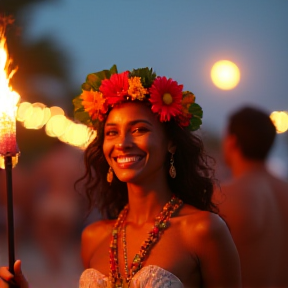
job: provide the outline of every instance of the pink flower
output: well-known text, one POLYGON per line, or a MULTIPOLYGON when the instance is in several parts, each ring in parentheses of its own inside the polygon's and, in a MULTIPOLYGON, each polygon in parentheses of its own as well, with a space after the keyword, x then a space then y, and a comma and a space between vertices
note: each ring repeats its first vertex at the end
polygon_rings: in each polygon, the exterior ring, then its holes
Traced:
POLYGON ((170 118, 181 114, 182 105, 181 105, 183 85, 178 85, 178 83, 170 78, 168 79, 165 77, 157 77, 154 81, 150 89, 149 88, 150 96, 149 100, 152 104, 152 112, 160 114, 160 122, 170 121, 170 118))
POLYGON ((127 96, 129 87, 128 78, 129 71, 125 71, 125 72, 118 74, 114 74, 109 78, 111 79, 106 79, 102 80, 101 85, 99 88, 107 102, 108 105, 112 105, 124 100, 125 100, 125 96, 127 96))

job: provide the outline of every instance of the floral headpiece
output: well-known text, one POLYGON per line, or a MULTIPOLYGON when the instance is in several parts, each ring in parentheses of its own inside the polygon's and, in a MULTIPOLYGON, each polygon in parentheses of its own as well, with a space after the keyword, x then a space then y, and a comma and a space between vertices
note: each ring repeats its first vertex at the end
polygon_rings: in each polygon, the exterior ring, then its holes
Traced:
POLYGON ((104 121, 110 108, 117 104, 128 101, 150 101, 152 112, 158 115, 161 122, 169 121, 173 117, 180 127, 187 127, 192 131, 197 130, 202 123, 201 119, 203 114, 202 108, 195 102, 195 95, 189 91, 183 91, 183 85, 178 85, 178 83, 170 78, 156 76, 155 72, 147 67, 119 73, 115 64, 110 70, 105 70, 90 74, 86 77, 86 82, 82 84, 82 94, 73 99, 75 118, 81 122, 97 130, 99 121, 104 121))

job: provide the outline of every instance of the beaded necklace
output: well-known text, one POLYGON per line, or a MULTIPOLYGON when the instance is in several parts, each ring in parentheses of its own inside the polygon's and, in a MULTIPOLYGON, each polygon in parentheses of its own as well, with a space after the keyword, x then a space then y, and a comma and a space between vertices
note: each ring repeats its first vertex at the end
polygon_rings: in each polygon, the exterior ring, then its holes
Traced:
POLYGON ((116 288, 129 287, 131 280, 136 273, 142 268, 144 262, 153 246, 159 241, 160 237, 164 231, 169 225, 169 220, 173 213, 174 213, 183 205, 183 201, 173 195, 171 199, 166 203, 161 212, 155 219, 155 223, 151 230, 148 234, 148 238, 142 244, 139 252, 135 256, 130 266, 130 270, 128 267, 127 254, 126 239, 125 220, 127 216, 129 208, 128 203, 120 213, 112 230, 112 234, 109 251, 110 261, 109 283, 111 288, 116 288), (126 279, 122 278, 119 270, 118 259, 118 233, 121 228, 122 230, 122 234, 123 248, 125 269, 125 273, 126 279))

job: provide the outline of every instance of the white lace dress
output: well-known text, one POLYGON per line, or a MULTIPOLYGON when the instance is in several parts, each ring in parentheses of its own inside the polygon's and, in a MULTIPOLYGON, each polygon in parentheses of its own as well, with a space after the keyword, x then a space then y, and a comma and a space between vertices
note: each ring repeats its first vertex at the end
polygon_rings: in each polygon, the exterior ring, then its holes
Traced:
MULTIPOLYGON (((164 269, 158 266, 153 265, 149 265, 144 267, 139 271, 135 274, 130 284, 130 288, 184 288, 182 282, 175 275, 164 269)), ((108 283, 108 277, 104 275, 98 271, 92 268, 84 270, 80 278, 79 284, 80 284, 79 288, 109 288, 108 283)))

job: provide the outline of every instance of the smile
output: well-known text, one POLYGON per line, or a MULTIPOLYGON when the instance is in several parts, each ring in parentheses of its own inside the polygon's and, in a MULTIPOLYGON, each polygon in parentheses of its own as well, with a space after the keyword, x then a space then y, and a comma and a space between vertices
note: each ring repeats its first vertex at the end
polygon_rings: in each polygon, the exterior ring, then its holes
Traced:
POLYGON ((121 164, 128 163, 132 163, 140 161, 143 158, 139 156, 119 156, 121 157, 117 157, 116 162, 117 160, 117 163, 121 164))

